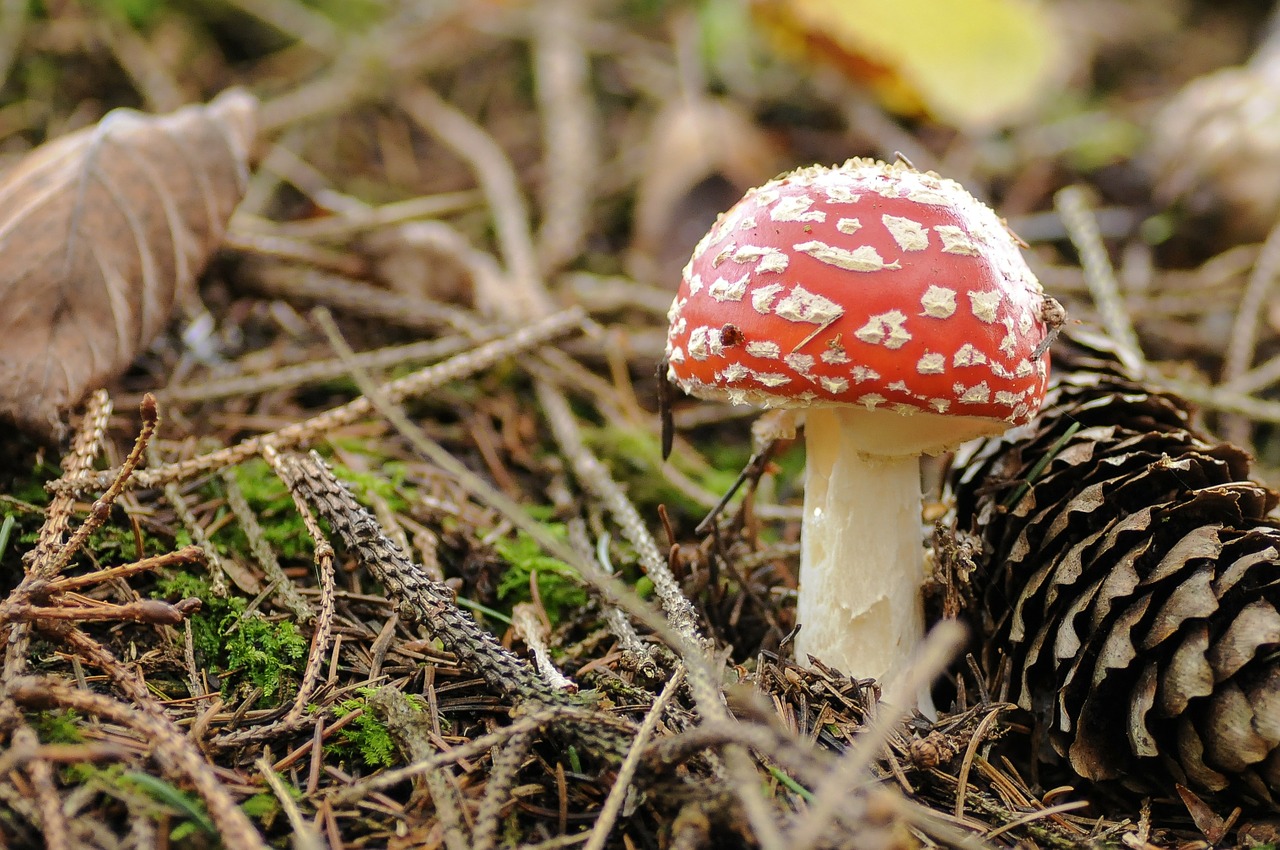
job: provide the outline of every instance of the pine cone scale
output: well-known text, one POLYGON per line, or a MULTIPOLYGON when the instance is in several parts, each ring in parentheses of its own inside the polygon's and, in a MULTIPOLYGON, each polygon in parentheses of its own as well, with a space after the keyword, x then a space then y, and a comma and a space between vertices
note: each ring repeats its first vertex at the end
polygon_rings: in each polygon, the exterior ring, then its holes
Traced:
MULTIPOLYGON (((970 540, 977 621, 984 626, 984 660, 995 671, 1003 654, 1011 660, 1009 699, 1030 713, 1044 753, 1056 753, 1087 779, 1116 779, 1137 790, 1171 790, 1177 782, 1203 793, 1228 791, 1255 802, 1280 799, 1280 530, 1268 516, 1280 496, 1248 478, 1249 456, 1237 447, 1215 443, 1193 430, 1185 403, 1109 374, 1069 375, 1050 390, 1044 413, 1029 425, 962 451, 955 464, 953 540, 970 540)), ((938 546, 938 552, 961 551, 955 544, 938 546)))

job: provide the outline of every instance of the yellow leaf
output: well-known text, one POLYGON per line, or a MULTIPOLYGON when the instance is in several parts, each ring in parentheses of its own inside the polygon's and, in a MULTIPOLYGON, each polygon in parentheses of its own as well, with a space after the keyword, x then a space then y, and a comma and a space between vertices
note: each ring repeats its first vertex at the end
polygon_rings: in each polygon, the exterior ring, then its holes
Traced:
POLYGON ((886 107, 903 114, 925 114, 963 129, 982 130, 1006 124, 1030 110, 1060 73, 1064 50, 1047 13, 1035 0, 755 0, 754 8, 759 20, 785 45, 833 63, 871 88, 886 107))

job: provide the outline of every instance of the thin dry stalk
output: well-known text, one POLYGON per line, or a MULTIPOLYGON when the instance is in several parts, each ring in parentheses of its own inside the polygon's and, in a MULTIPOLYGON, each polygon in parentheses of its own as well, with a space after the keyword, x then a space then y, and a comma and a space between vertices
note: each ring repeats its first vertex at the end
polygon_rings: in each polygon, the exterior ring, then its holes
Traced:
MULTIPOLYGON (((1276 224, 1267 236, 1250 275, 1236 314, 1224 357, 1219 379, 1221 384, 1229 384, 1245 373, 1252 362, 1256 353, 1259 328, 1264 308, 1272 296, 1276 282, 1280 275, 1280 223, 1276 224)), ((1251 429, 1249 420, 1235 413, 1219 422, 1219 430, 1224 439, 1242 443, 1247 440, 1251 429)))
POLYGON ((468 116, 441 98, 431 89, 418 84, 399 92, 398 104, 421 128, 435 136, 471 166, 483 192, 488 199, 502 257, 510 278, 511 291, 503 302, 488 306, 500 311, 499 316, 521 318, 545 316, 551 309, 551 303, 541 281, 529 231, 527 203, 520 191, 518 177, 508 157, 489 134, 468 116))
POLYGON ((431 219, 475 208, 483 201, 483 194, 474 189, 423 196, 376 206, 363 205, 358 209, 342 210, 339 216, 296 221, 269 225, 283 235, 306 239, 326 239, 339 240, 349 238, 363 232, 373 231, 420 219, 431 219))
MULTIPOLYGON (((134 487, 149 488, 183 480, 239 463, 261 453, 268 444, 281 451, 313 440, 331 431, 357 422, 374 411, 374 407, 366 395, 346 404, 270 433, 247 439, 233 446, 153 469, 138 470, 128 481, 134 487)), ((429 392, 451 382, 470 376, 510 357, 544 344, 581 326, 585 314, 578 308, 570 308, 521 328, 500 339, 481 345, 470 351, 383 385, 380 390, 387 398, 397 402, 429 392)), ((107 470, 102 472, 67 475, 47 486, 54 493, 75 492, 107 486, 118 475, 118 470, 107 470)))
POLYGON ((25 708, 38 710, 56 708, 70 709, 125 726, 149 744, 152 757, 170 780, 189 782, 202 799, 226 847, 236 850, 265 850, 267 846, 249 820, 236 804, 211 768, 200 756, 188 739, 163 714, 143 711, 105 696, 80 690, 52 679, 23 676, 14 680, 9 691, 10 696, 25 708))
POLYGON ((265 136, 334 115, 363 101, 375 99, 382 94, 382 85, 374 76, 372 52, 378 47, 378 38, 348 40, 348 49, 339 54, 326 72, 312 79, 290 88, 278 95, 262 102, 259 115, 259 131, 265 136))
POLYGON ((1152 383, 1181 396, 1203 407, 1231 414, 1238 414, 1258 422, 1280 423, 1280 402, 1257 398, 1244 393, 1236 392, 1226 386, 1207 386, 1201 383, 1162 376, 1151 376, 1152 383))
POLYGON ((47 850, 68 850, 72 847, 70 831, 54 781, 52 768, 49 762, 38 754, 39 742, 35 732, 30 726, 23 724, 15 729, 11 737, 11 748, 18 750, 27 750, 30 756, 25 761, 24 768, 34 792, 36 806, 40 818, 39 825, 47 850))
POLYGON ((1248 395, 1264 389, 1280 381, 1280 354, 1265 361, 1257 366, 1242 373, 1231 381, 1223 383, 1220 388, 1224 390, 1244 395, 1248 395))
MULTIPOLYGON (((513 628, 518 639, 524 642, 529 651, 533 655, 536 667, 549 685, 563 690, 576 691, 578 686, 557 669, 552 662, 547 641, 550 634, 550 628, 544 619, 546 614, 539 615, 539 609, 531 603, 517 603, 513 608, 512 614, 513 628)), ((535 577, 531 576, 531 583, 536 589, 535 577)))
POLYGON ((644 718, 632 745, 618 770, 616 778, 603 806, 584 850, 602 850, 617 819, 649 741, 666 709, 683 683, 685 669, 677 668, 644 718))
POLYGON ((956 799, 954 809, 954 817, 958 820, 962 820, 964 816, 969 775, 979 747, 986 739, 987 733, 998 718, 1001 712, 1011 706, 1000 704, 993 707, 982 719, 971 737, 965 752, 957 779, 956 799))
POLYGON ((328 272, 357 278, 366 272, 366 265, 363 259, 351 253, 328 248, 309 242, 273 233, 240 230, 227 233, 224 237, 222 247, 260 258, 270 258, 299 264, 328 272))
POLYGON ((535 384, 539 402, 556 441, 575 476, 586 490, 606 508, 617 523, 624 537, 635 549, 641 565, 653 583, 671 626, 692 645, 701 646, 706 642, 697 625, 697 615, 671 572, 665 556, 660 550, 640 515, 608 470, 585 445, 578 422, 562 393, 544 378, 535 384))
POLYGON ((292 832, 293 850, 326 850, 326 844, 316 829, 302 814, 289 788, 272 768, 270 761, 264 757, 257 760, 255 764, 260 774, 279 803, 289 822, 292 832))
POLYGON ((486 791, 480 802, 472 835, 472 850, 492 850, 496 845, 502 810, 510 802, 509 793, 514 784, 520 768, 534 742, 534 732, 526 731, 510 737, 493 757, 487 780, 486 791))
MULTIPOLYGON (((299 622, 306 623, 315 619, 315 613, 306 599, 302 596, 281 567, 273 549, 231 470, 223 470, 221 476, 228 505, 246 536, 250 551, 261 568, 267 582, 273 589, 273 594, 280 605, 291 612, 299 622)), ((318 568, 322 566, 318 549, 316 559, 318 568)), ((328 567, 332 570, 331 553, 328 567)))
POLYGON ((346 40, 342 31, 327 17, 295 0, 226 0, 227 4, 270 25, 282 33, 307 46, 318 53, 328 56, 336 53, 346 40))
POLYGON ((474 301, 479 307, 481 314, 501 316, 508 321, 510 316, 488 306, 501 303, 508 297, 506 277, 492 254, 475 247, 467 236, 448 224, 436 221, 423 221, 404 226, 401 238, 411 239, 414 245, 449 260, 468 273, 471 280, 474 301))
POLYGON ((1258 332, 1263 310, 1270 298, 1280 272, 1280 223, 1270 231, 1251 272, 1238 308, 1223 361, 1220 378, 1223 383, 1229 383, 1244 374, 1252 362, 1257 346, 1258 332))
MULTIPOLYGON (((200 548, 203 554, 211 592, 218 597, 225 597, 228 593, 228 586, 221 556, 191 508, 179 485, 175 482, 164 483, 162 490, 166 499, 173 509, 178 519, 191 538, 193 544, 200 548)), ((153 468, 162 466, 159 453, 153 451, 150 458, 153 468)))
POLYGON ((1109 335, 1116 345, 1122 365, 1135 377, 1142 377, 1147 371, 1145 358, 1096 221, 1083 190, 1071 185, 1059 191, 1055 196, 1055 206, 1079 255, 1081 265, 1094 302, 1109 335))
POLYGON ((600 157, 595 105, 590 89, 590 68, 582 40, 588 0, 553 0, 541 4, 532 16, 535 89, 542 128, 544 181, 541 194, 542 224, 537 237, 537 252, 542 272, 550 274, 578 255, 584 246, 600 157))
MULTIPOLYGON (((336 358, 286 366, 259 373, 205 381, 193 384, 168 387, 157 395, 162 402, 192 402, 207 401, 227 397, 240 397, 331 380, 346 375, 346 367, 336 358)), ((358 354, 355 359, 366 369, 385 369, 412 362, 432 362, 464 352, 475 343, 462 335, 442 338, 383 348, 358 354)))
POLYGON ((99 39, 106 44, 119 66, 130 77, 134 87, 144 97, 148 110, 154 112, 170 112, 182 106, 187 100, 180 85, 147 41, 122 18, 107 13, 96 21, 95 31, 99 39))
MULTIPOLYGON (((13 606, 30 605, 37 583, 55 578, 57 574, 53 567, 70 525, 75 502, 74 494, 68 493, 54 496, 49 505, 35 548, 24 557, 27 567, 23 578, 0 607, 0 636, 6 625, 8 630, 3 668, 0 672, 0 694, 3 685, 27 670, 30 635, 30 624, 25 622, 7 622, 13 606)), ((89 473, 100 450, 112 411, 110 399, 105 391, 99 389, 90 396, 71 450, 63 461, 63 479, 89 473)), ((12 706, 0 698, 0 718, 6 719, 12 706)))
POLYGON ((669 771, 705 750, 722 748, 728 745, 741 745, 754 750, 792 774, 803 784, 816 786, 827 776, 834 765, 834 760, 827 751, 815 748, 811 743, 785 731, 757 723, 730 721, 705 722, 682 732, 666 737, 650 746, 644 756, 646 763, 655 771, 669 771))
POLYGON ((347 315, 387 321, 402 327, 432 331, 447 328, 481 342, 503 336, 503 330, 486 325, 474 314, 466 310, 419 296, 393 293, 352 277, 288 268, 262 269, 247 282, 258 292, 287 300, 322 305, 347 315))
POLYGON ((248 221, 248 230, 299 238, 298 234, 259 216, 267 208, 281 181, 286 182, 302 193, 318 207, 337 215, 360 214, 369 208, 365 202, 335 190, 330 179, 294 151, 304 145, 310 134, 300 128, 294 128, 277 140, 260 164, 256 174, 251 177, 251 184, 246 196, 233 215, 229 230, 234 230, 248 221))

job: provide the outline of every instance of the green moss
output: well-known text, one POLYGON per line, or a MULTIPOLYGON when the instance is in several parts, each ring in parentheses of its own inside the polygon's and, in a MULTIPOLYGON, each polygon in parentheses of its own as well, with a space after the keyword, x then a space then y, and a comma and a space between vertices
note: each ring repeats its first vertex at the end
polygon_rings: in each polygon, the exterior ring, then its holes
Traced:
MULTIPOLYGON (((669 482, 663 471, 659 436, 644 430, 613 427, 585 429, 584 437, 587 443, 610 468, 616 478, 627 485, 628 494, 646 516, 661 503, 671 511, 690 516, 702 517, 706 509, 669 482)), ((677 454, 668 461, 677 469, 711 494, 720 495, 732 485, 745 462, 736 464, 715 464, 708 468, 690 463, 677 454)))
POLYGON ((170 839, 176 841, 189 837, 193 826, 211 836, 218 836, 218 831, 200 799, 194 795, 180 790, 162 778, 136 771, 129 771, 120 777, 119 782, 132 787, 169 809, 174 813, 186 818, 191 826, 184 828, 181 824, 170 832, 170 839))
MULTIPOLYGON (((359 696, 339 703, 335 710, 338 717, 344 717, 356 711, 363 711, 356 719, 340 730, 340 740, 326 748, 332 751, 353 751, 367 767, 375 769, 392 766, 398 762, 398 749, 387 727, 367 705, 367 698, 374 688, 361 688, 357 690, 359 696)), ((419 709, 423 708, 420 702, 410 696, 410 703, 419 709)))
POLYGON ((44 461, 40 461, 33 464, 29 475, 22 476, 13 482, 10 492, 6 495, 35 507, 44 507, 48 505, 52 497, 44 486, 46 482, 56 479, 61 476, 61 470, 54 464, 44 461))
MULTIPOLYGON (((255 459, 234 467, 235 481, 259 521, 265 539, 284 560, 310 560, 312 553, 313 543, 286 487, 263 460, 255 459)), ((248 541, 239 525, 233 522, 223 526, 214 537, 214 542, 223 553, 248 553, 248 541)))
MULTIPOLYGON (((508 566, 497 587, 498 598, 512 607, 517 603, 532 600, 530 585, 531 576, 536 572, 539 595, 549 618, 553 625, 587 604, 587 595, 576 570, 562 561, 545 554, 539 544, 525 532, 518 532, 516 536, 495 542, 495 549, 508 566)), ((566 532, 563 524, 547 523, 543 526, 558 539, 565 539, 566 532)))
MULTIPOLYGON (((261 824, 265 829, 270 829, 282 812, 280 801, 275 794, 270 791, 264 791, 247 798, 240 805, 240 809, 245 815, 261 824)), ((304 801, 305 793, 289 781, 287 777, 278 773, 276 775, 289 797, 295 802, 304 801)))
POLYGON ((370 495, 374 495, 382 499, 394 511, 400 512, 408 509, 408 501, 403 494, 402 488, 408 473, 406 464, 398 461, 387 461, 381 464, 377 472, 370 473, 357 471, 340 464, 333 464, 335 476, 354 489, 357 494, 366 498, 370 495))
POLYGON ((126 20, 135 27, 146 28, 152 23, 165 4, 164 0, 95 0, 92 4, 106 13, 126 20))
POLYGON ((68 710, 40 711, 31 721, 41 742, 49 744, 77 744, 83 742, 83 736, 79 728, 80 718, 76 712, 68 710))
POLYGON ((180 572, 160 581, 159 592, 166 599, 196 597, 202 600, 202 609, 191 618, 194 648, 221 679, 223 695, 232 696, 258 687, 262 692, 258 706, 276 705, 283 701, 300 674, 309 644, 290 620, 271 621, 255 613, 246 615, 247 600, 237 596, 215 597, 204 578, 180 572))

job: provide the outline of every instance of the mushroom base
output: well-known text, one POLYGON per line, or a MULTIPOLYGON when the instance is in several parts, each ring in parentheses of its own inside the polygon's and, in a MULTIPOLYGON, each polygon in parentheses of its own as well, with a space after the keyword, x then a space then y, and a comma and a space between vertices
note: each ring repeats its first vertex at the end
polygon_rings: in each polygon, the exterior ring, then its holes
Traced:
POLYGON ((918 456, 881 457, 862 452, 865 437, 854 427, 864 411, 842 408, 819 408, 806 412, 806 481, 797 618, 801 626, 795 645, 796 657, 805 664, 809 655, 855 678, 874 677, 889 686, 903 670, 923 635, 921 588, 925 573, 921 528, 921 493, 918 456))

